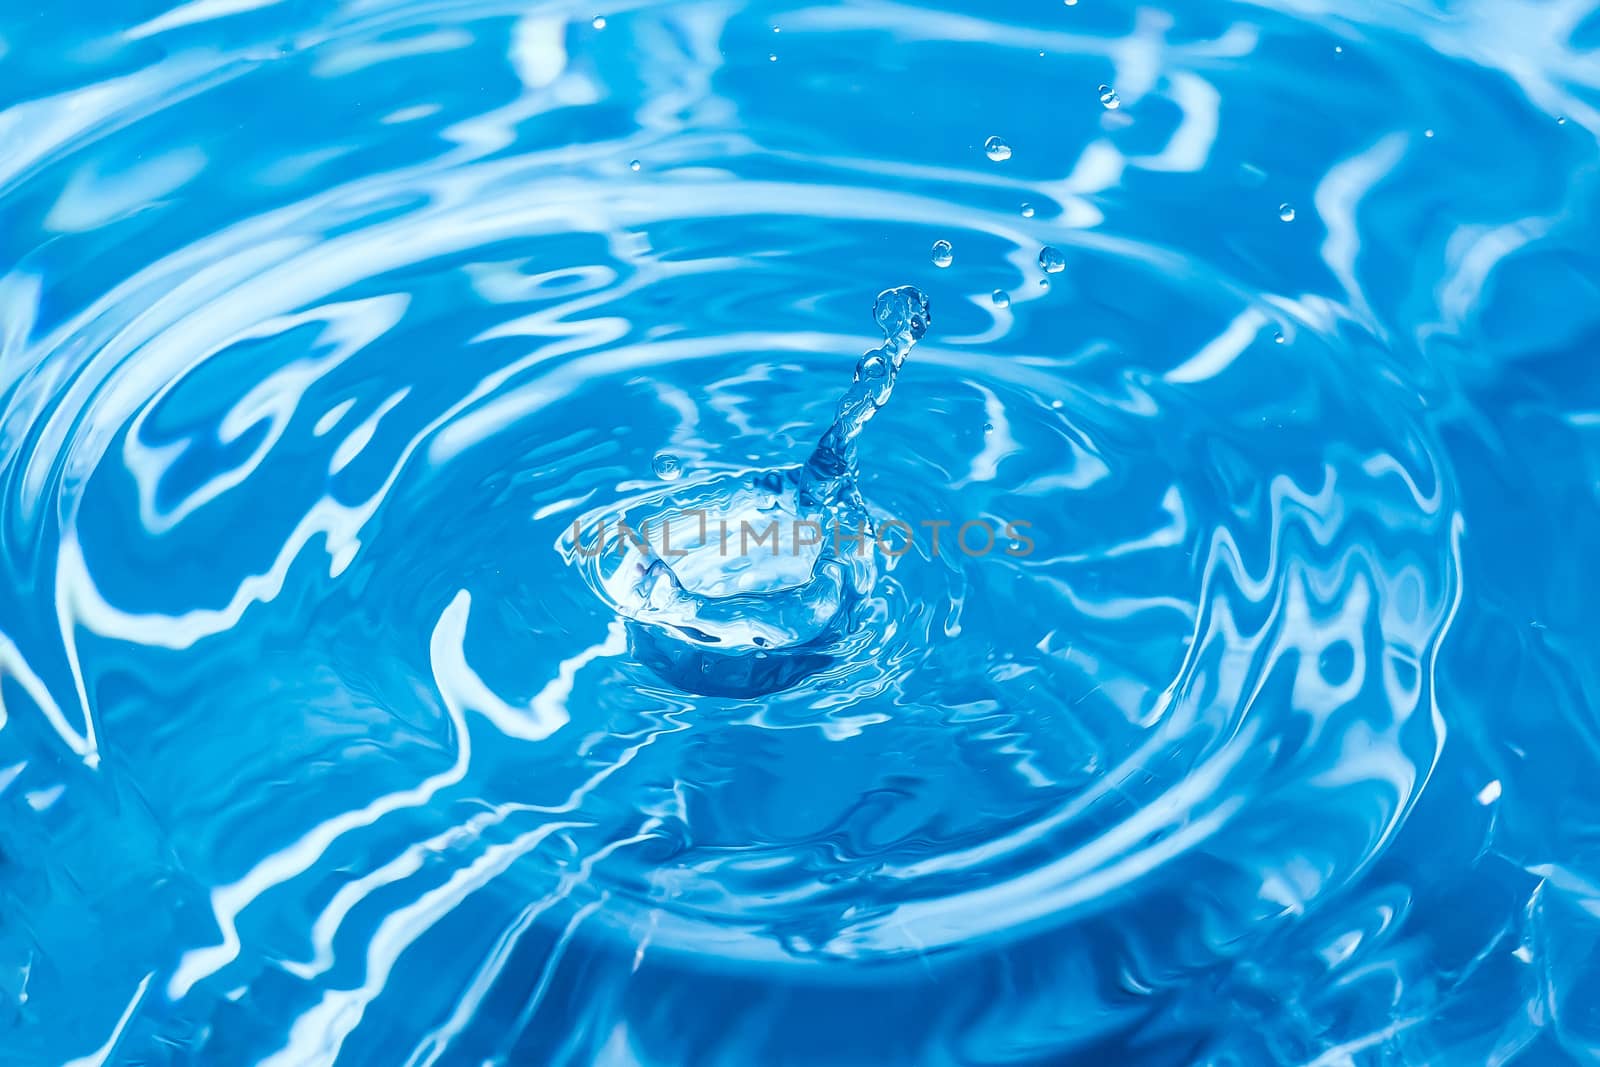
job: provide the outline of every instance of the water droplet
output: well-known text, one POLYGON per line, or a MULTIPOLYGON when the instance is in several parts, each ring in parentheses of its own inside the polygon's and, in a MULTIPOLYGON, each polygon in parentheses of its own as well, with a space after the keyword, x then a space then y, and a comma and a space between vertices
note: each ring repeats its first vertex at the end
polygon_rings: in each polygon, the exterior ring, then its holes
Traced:
POLYGON ((1059 273, 1065 269, 1066 261, 1064 254, 1059 250, 1051 246, 1045 246, 1039 254, 1038 261, 1040 268, 1048 274, 1054 274, 1059 273))
POLYGON ((629 166, 632 171, 638 172, 641 168, 641 164, 639 160, 635 159, 630 161, 629 166))
POLYGON ((1435 131, 1430 128, 1424 131, 1424 137, 1430 139, 1435 136, 1435 131))
POLYGON ((775 62, 779 59, 776 54, 769 54, 769 62, 775 62))
POLYGON ((781 28, 774 25, 773 29, 773 33, 776 34, 781 33, 781 28))
POLYGON ((1286 341, 1284 334, 1281 332, 1275 332, 1273 340, 1277 344, 1284 344, 1286 341))
POLYGON ((1003 290, 997 289, 992 292, 992 300, 995 306, 1002 308, 1007 308, 1010 304, 1010 300, 1009 295, 1003 290))
POLYGON ((998 136, 990 136, 985 143, 985 151, 989 159, 997 162, 1009 159, 1012 153, 1010 146, 998 136))
POLYGON ((887 375, 889 368, 888 362, 882 355, 871 354, 862 358, 858 365, 858 377, 863 378, 874 379, 881 378, 887 375))
POLYGON ((653 468, 656 475, 664 481, 676 481, 683 475, 683 466, 678 457, 670 453, 661 452, 656 454, 653 460, 653 468))
POLYGON ((1059 399, 1051 401, 1051 408, 1055 410, 1059 410, 1064 407, 1064 402, 1059 399))
POLYGON ((945 240, 937 240, 932 247, 932 261, 937 267, 944 268, 949 267, 953 261, 953 249, 951 243, 945 240))
POLYGON ((1565 116, 1560 116, 1562 117, 1558 117, 1556 121, 1558 125, 1565 125, 1568 121, 1565 116))
POLYGON ((983 427, 983 431, 985 435, 989 435, 993 433, 995 428, 993 424, 986 422, 983 427))
POLYGON ((1021 206, 1021 215, 1026 218, 1034 218, 1035 210, 1031 204, 1024 202, 1021 206))
POLYGON ((1342 46, 1338 46, 1336 45, 1334 49, 1336 54, 1343 54, 1343 50, 1342 46))
POLYGON ((1295 220, 1296 216, 1296 212, 1293 206, 1287 203, 1284 203, 1279 206, 1278 215, 1281 221, 1286 222, 1291 222, 1295 220))
POLYGON ((1038 283, 1041 288, 1049 288, 1049 280, 1046 278, 1041 278, 1038 283))
POLYGON ((1065 6, 1076 6, 1079 0, 1064 0, 1065 6))
POLYGON ((1110 85, 1102 84, 1098 89, 1100 102, 1106 110, 1117 110, 1120 106, 1120 100, 1115 90, 1110 85))
POLYGON ((593 28, 597 30, 601 30, 605 28, 607 24, 607 19, 603 16, 595 16, 592 21, 593 28))

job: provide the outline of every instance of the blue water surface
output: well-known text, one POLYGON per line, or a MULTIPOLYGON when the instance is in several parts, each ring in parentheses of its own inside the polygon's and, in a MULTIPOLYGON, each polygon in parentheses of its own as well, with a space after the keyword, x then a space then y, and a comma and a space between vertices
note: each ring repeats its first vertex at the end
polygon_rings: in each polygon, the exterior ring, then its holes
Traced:
POLYGON ((0 1065, 764 1066, 1600 1064, 1600 6, 1592 0, 849 0, 804 4, 739 0, 85 0, 0 7, 0 1065), (825 655, 777 683, 734 693, 665 671, 562 545, 583 517, 804 462, 877 330, 873 296, 901 284, 927 293, 933 320, 861 441, 856 489, 881 529, 902 521, 913 535, 878 557, 825 655))

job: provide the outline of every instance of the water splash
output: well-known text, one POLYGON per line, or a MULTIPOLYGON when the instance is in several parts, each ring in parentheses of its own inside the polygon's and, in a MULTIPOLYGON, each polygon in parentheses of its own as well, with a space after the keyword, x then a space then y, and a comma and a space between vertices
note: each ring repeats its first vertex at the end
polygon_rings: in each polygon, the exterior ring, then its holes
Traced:
POLYGON ((851 628, 851 609, 871 585, 875 571, 870 545, 874 526, 857 484, 860 434, 891 396, 900 368, 931 322, 927 297, 911 286, 881 292, 872 311, 886 341, 860 358, 833 420, 804 465, 722 475, 670 493, 658 493, 577 521, 559 546, 602 598, 629 623, 633 653, 673 684, 694 692, 745 696, 787 687, 828 661, 828 643, 851 628))

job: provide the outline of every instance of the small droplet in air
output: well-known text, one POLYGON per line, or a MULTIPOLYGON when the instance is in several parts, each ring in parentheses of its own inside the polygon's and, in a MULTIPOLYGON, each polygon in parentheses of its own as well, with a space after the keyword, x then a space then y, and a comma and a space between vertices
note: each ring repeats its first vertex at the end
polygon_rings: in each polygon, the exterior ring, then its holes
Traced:
POLYGON ((593 28, 597 30, 601 30, 605 28, 607 24, 607 19, 603 16, 595 16, 592 21, 593 28))
POLYGON ((1336 45, 1334 49, 1336 54, 1343 54, 1343 50, 1342 46, 1336 45))
POLYGON ((1430 128, 1424 131, 1424 137, 1430 139, 1435 136, 1435 131, 1430 128))
POLYGON ((1065 257, 1061 251, 1051 246, 1045 246, 1041 251, 1038 258, 1039 267, 1048 274, 1054 274, 1059 273, 1065 269, 1066 263, 1065 257))
POLYGON ((1115 90, 1110 85, 1102 84, 1098 89, 1100 102, 1106 110, 1117 110, 1120 106, 1120 100, 1115 90))
POLYGON ((985 143, 985 152, 989 159, 997 162, 1009 159, 1012 153, 1010 146, 998 136, 990 136, 985 143))
POLYGON ((1051 408, 1055 410, 1059 410, 1064 407, 1064 401, 1057 399, 1051 401, 1051 408))
POLYGON ((1064 0, 1065 6, 1076 6, 1079 0, 1064 0))
POLYGON ((775 53, 773 54, 769 54, 769 62, 775 62, 779 59, 775 53))
POLYGON ((1282 222, 1293 222, 1296 217, 1296 212, 1292 205, 1286 203, 1279 205, 1278 216, 1282 222))
POLYGON ((995 428, 993 424, 986 422, 983 427, 983 431, 985 435, 989 435, 993 433, 995 428))
POLYGON ((1003 290, 997 289, 992 292, 992 301, 996 307, 1005 308, 1010 306, 1010 299, 1008 294, 1003 290))
POLYGON ((1565 116, 1560 116, 1562 117, 1558 117, 1556 121, 1558 125, 1565 125, 1568 121, 1565 116))
POLYGON ((683 473, 682 463, 678 457, 670 453, 660 452, 655 455, 652 466, 656 475, 664 481, 674 481, 680 479, 683 473))
POLYGON ((1031 204, 1024 202, 1021 206, 1021 215, 1026 218, 1034 218, 1035 210, 1031 204))
POLYGON ((629 166, 632 171, 637 172, 641 169, 641 164, 639 160, 635 159, 630 161, 629 166))
POLYGON ((781 33, 781 28, 774 25, 773 29, 773 33, 776 34, 781 33))
POLYGON ((932 247, 932 261, 937 267, 944 268, 949 267, 953 261, 953 249, 951 243, 945 240, 937 240, 932 247))
POLYGON ((1287 342, 1282 332, 1275 332, 1273 340, 1277 344, 1281 345, 1287 342))

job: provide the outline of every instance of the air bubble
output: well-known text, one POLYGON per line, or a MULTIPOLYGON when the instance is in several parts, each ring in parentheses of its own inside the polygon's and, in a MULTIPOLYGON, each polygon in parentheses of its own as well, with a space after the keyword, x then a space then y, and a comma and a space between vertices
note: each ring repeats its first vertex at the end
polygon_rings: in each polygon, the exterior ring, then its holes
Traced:
POLYGON ((990 160, 998 162, 1010 159, 1012 152, 1010 146, 998 136, 990 136, 985 143, 985 152, 990 160))
POLYGON ((675 455, 665 452, 660 452, 655 455, 652 466, 656 475, 664 481, 675 481, 682 477, 683 471, 682 461, 675 455))
POLYGON ((1106 110, 1117 110, 1120 106, 1120 100, 1115 90, 1110 85, 1102 84, 1098 89, 1100 102, 1106 110))
POLYGON ((932 247, 932 261, 937 267, 946 268, 950 266, 953 261, 953 249, 951 243, 946 240, 937 240, 932 247))
POLYGON ((1293 206, 1288 203, 1282 203, 1278 209, 1278 216, 1282 222, 1293 222, 1296 217, 1296 212, 1293 206))
POLYGON ((1038 261, 1040 268, 1048 274, 1060 273, 1065 269, 1066 261, 1064 254, 1052 246, 1045 246, 1039 254, 1038 261))
POLYGON ((992 301, 996 307, 1004 308, 1009 307, 1010 303, 1009 295, 1005 291, 1000 289, 995 289, 992 294, 992 301))

